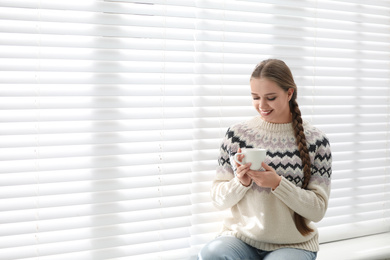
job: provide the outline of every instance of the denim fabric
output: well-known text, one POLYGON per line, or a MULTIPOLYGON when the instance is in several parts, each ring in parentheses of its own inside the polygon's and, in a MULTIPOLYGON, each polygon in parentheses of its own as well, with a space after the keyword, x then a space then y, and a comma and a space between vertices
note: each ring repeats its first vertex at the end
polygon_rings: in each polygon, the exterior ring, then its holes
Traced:
POLYGON ((288 248, 284 248, 273 251, 263 251, 255 248, 232 236, 221 236, 216 239, 211 241, 202 248, 198 255, 198 260, 315 260, 318 253, 304 250, 300 249, 288 248))

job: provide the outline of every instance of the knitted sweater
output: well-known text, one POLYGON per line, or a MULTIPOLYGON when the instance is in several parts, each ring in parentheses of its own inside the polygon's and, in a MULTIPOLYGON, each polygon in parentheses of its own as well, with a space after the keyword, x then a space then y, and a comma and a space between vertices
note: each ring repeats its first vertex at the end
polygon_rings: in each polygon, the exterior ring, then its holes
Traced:
POLYGON ((233 235, 250 245, 261 250, 270 251, 286 247, 303 249, 315 252, 319 251, 318 231, 311 221, 317 222, 322 219, 327 209, 330 192, 331 176, 331 153, 328 139, 322 132, 307 122, 303 123, 311 161, 311 178, 306 191, 301 188, 303 175, 301 161, 295 139, 292 123, 282 124, 274 124, 263 121, 259 115, 252 119, 232 126, 227 131, 220 150, 219 164, 211 192, 213 203, 219 209, 231 209, 231 215, 224 220, 221 235, 233 235), (249 187, 243 186, 235 175, 236 168, 233 157, 239 148, 267 148, 265 163, 272 167, 282 179, 278 187, 274 190, 267 188, 260 187, 253 182, 249 187), (314 231, 304 237, 297 229, 293 217, 295 211, 305 218, 314 231))

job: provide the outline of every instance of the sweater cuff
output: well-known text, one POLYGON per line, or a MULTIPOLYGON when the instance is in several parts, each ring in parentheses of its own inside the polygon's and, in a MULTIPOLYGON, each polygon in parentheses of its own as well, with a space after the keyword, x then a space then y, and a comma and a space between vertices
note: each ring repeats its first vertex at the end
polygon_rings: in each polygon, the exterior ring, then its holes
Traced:
POLYGON ((243 185, 237 177, 236 176, 233 180, 234 184, 234 186, 236 186, 239 191, 245 191, 249 190, 252 186, 253 185, 253 181, 250 182, 252 183, 248 186, 247 187, 243 185))
POLYGON ((278 186, 273 190, 271 188, 272 193, 273 193, 279 197, 282 198, 287 198, 290 196, 291 196, 292 189, 291 184, 289 181, 282 176, 282 178, 278 186))

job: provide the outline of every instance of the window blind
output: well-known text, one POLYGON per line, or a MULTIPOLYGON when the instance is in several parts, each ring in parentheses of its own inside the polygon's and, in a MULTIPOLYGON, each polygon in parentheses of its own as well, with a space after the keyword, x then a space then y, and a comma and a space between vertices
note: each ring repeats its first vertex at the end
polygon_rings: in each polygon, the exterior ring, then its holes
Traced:
POLYGON ((211 205, 209 191, 215 170, 220 142, 229 125, 256 115, 249 92, 249 77, 254 65, 264 59, 274 57, 282 59, 290 66, 298 86, 298 99, 304 118, 328 134, 333 154, 333 176, 331 197, 326 217, 318 224, 321 242, 325 242, 390 231, 390 5, 388 1, 333 1, 311 0, 306 1, 164 0, 57 1, 49 0, 0 0, 0 174, 0 259, 192 259, 205 243, 215 236, 227 211, 218 211, 211 205))

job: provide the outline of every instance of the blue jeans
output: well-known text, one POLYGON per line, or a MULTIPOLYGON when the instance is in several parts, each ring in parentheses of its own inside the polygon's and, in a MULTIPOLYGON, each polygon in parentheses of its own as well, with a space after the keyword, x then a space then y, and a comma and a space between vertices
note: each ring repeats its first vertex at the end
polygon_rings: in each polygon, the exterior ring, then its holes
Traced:
POLYGON ((274 251, 265 251, 257 249, 245 243, 239 239, 235 237, 231 236, 221 236, 210 242, 204 246, 198 255, 198 260, 218 260, 216 259, 225 260, 315 260, 318 253, 304 250, 300 249, 290 248, 286 248, 278 249, 274 251))

